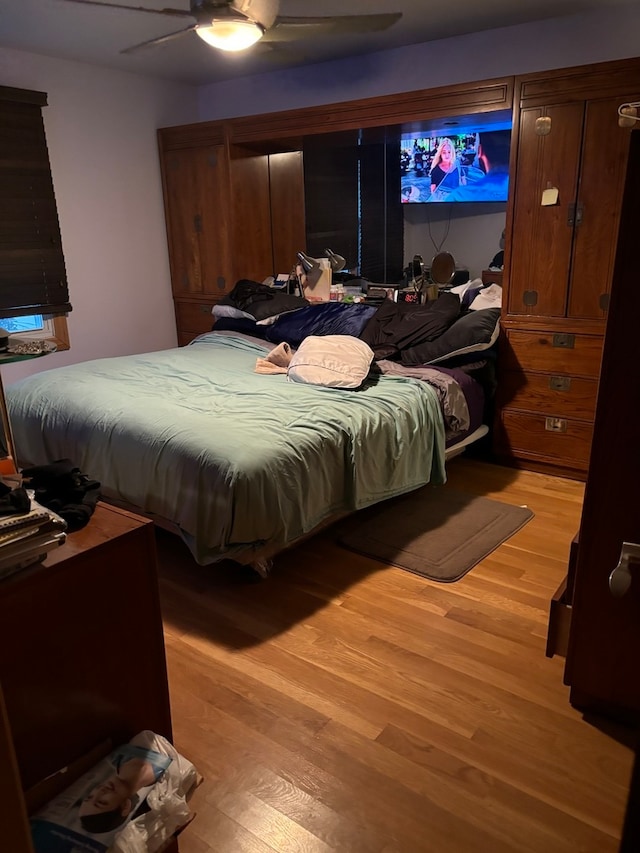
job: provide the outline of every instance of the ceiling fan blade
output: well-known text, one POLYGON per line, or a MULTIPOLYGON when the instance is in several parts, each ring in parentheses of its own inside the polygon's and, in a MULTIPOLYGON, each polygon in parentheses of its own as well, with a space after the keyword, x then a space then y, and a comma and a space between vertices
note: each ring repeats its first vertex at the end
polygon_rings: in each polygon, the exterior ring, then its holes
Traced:
POLYGON ((264 35, 263 41, 289 41, 317 35, 329 35, 362 34, 382 31, 387 29, 401 19, 403 13, 383 13, 381 14, 371 14, 340 16, 304 17, 296 17, 278 16, 274 24, 264 35))
POLYGON ((193 25, 178 31, 142 42, 124 49, 119 52, 122 54, 130 54, 145 48, 159 45, 169 41, 193 31, 197 28, 197 24, 193 24, 193 25))
POLYGON ((128 10, 157 14, 185 17, 193 17, 191 11, 187 10, 181 10, 168 8, 160 9, 154 9, 146 7, 132 6, 123 4, 107 2, 104 0, 65 0, 65 2, 71 2, 83 5, 89 5, 128 10))
POLYGON ((253 48, 256 54, 263 55, 268 62, 275 66, 290 67, 296 64, 302 64, 310 60, 307 54, 290 46, 291 43, 279 42, 270 42, 266 43, 263 37, 253 48))

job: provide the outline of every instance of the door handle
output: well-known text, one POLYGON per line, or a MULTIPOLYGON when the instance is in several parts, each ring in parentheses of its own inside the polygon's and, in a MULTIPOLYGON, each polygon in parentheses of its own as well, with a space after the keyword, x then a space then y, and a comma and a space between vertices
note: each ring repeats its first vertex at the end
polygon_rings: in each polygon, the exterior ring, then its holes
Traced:
POLYGON ((628 591, 632 581, 631 565, 640 565, 640 545, 633 543, 623 542, 619 562, 609 576, 609 588, 613 597, 623 597, 628 591))

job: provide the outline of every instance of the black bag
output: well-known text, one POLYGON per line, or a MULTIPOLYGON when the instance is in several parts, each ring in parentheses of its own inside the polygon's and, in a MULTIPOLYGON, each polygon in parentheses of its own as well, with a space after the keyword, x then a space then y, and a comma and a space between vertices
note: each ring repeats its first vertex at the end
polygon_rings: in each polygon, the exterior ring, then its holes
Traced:
POLYGON ((50 464, 23 469, 21 473, 24 485, 34 491, 34 497, 36 501, 61 516, 67 523, 70 532, 81 529, 88 523, 99 497, 100 482, 91 479, 78 468, 68 459, 61 459, 50 464))

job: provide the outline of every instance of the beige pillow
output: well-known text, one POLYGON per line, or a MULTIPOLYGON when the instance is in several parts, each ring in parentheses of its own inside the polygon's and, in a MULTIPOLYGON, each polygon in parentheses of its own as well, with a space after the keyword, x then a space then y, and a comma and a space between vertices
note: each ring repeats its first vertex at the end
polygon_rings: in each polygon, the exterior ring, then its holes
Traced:
POLYGON ((304 339, 297 350, 293 355, 288 368, 288 380, 303 383, 330 387, 352 389, 359 388, 367 376, 374 356, 373 350, 363 341, 355 337, 346 335, 327 335, 325 336, 309 336, 304 339))

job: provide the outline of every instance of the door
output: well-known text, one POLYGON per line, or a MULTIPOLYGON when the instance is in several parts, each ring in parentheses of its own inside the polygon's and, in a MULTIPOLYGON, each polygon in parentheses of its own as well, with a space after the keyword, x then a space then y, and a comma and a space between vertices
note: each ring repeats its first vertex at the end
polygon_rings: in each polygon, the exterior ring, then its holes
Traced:
POLYGON ((640 129, 630 131, 631 142, 621 215, 597 404, 593 443, 581 523, 571 629, 565 679, 571 686, 571 702, 578 707, 605 707, 640 713, 640 565, 631 567, 635 575, 627 594, 614 598, 609 589, 609 575, 618 562, 623 542, 640 543, 640 380, 638 350, 640 315, 640 284, 637 273, 638 237, 640 230, 640 129))
POLYGON ((166 199, 167 223, 172 285, 174 297, 212 295, 221 296, 232 287, 230 271, 229 174, 226 152, 223 144, 170 150, 164 156, 163 164, 166 199))
POLYGON ((584 114, 584 102, 541 107, 525 108, 521 110, 514 197, 512 242, 519 249, 513 253, 509 275, 508 313, 563 318, 566 313, 567 290, 574 235, 574 212, 577 193, 584 114), (552 203, 543 205, 543 191, 553 188, 557 191, 557 199, 552 203), (544 119, 550 123, 550 131, 544 135, 538 132, 539 122, 544 119))
POLYGON ((586 105, 579 184, 576 202, 576 224, 567 305, 567 317, 574 318, 602 320, 606 315, 607 296, 614 266, 620 213, 620 200, 625 179, 625 165, 628 155, 629 131, 618 127, 617 107, 623 102, 635 98, 618 97, 589 101, 586 105))

